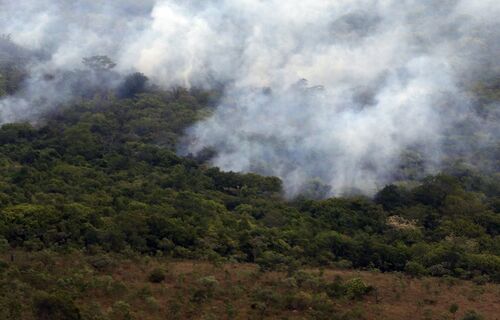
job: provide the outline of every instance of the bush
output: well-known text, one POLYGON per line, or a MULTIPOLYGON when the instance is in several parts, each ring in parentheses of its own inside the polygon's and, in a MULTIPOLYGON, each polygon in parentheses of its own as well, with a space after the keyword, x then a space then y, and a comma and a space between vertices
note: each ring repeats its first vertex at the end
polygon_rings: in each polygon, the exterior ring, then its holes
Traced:
POLYGON ((109 269, 113 267, 115 264, 112 258, 111 258, 107 255, 100 255, 96 256, 93 256, 88 258, 88 263, 93 266, 93 267, 99 271, 104 271, 109 269))
POLYGON ((299 287, 304 289, 311 290, 315 290, 321 286, 323 282, 323 279, 316 275, 302 271, 299 271, 293 274, 293 278, 296 282, 299 287))
POLYGON ((425 275, 427 273, 425 267, 423 266, 419 263, 411 261, 410 261, 406 264, 405 268, 405 272, 412 276, 416 277, 420 277, 425 275))
POLYGON ((283 255, 279 253, 271 251, 265 251, 256 260, 256 262, 259 266, 262 271, 267 271, 278 270, 282 268, 286 265, 287 265, 287 258, 283 255))
POLYGON ((158 301, 154 297, 150 296, 145 298, 145 302, 149 310, 154 311, 156 311, 160 309, 160 305, 158 301))
POLYGON ((94 302, 87 306, 84 306, 81 313, 84 320, 104 320, 108 319, 104 314, 99 304, 94 302))
POLYGON ((114 303, 110 314, 111 315, 111 319, 122 319, 124 320, 133 319, 132 314, 130 310, 130 305, 126 302, 121 300, 114 303))
POLYGON ((341 259, 341 260, 334 262, 334 266, 337 268, 342 269, 349 269, 353 267, 353 263, 350 261, 345 259, 341 259))
POLYGON ((9 247, 9 243, 4 237, 0 236, 0 253, 3 253, 7 251, 10 246, 9 247))
POLYGON ((312 319, 321 320, 328 320, 337 319, 335 307, 331 299, 324 293, 322 293, 313 295, 312 307, 309 311, 312 319))
POLYGON ((483 320, 484 318, 484 317, 474 311, 469 311, 460 319, 463 320, 483 320))
POLYGON ((490 277, 487 275, 476 275, 478 276, 474 276, 472 279, 473 282, 478 285, 484 285, 490 281, 490 277))
POLYGON ((325 290, 328 296, 334 298, 339 298, 345 295, 345 287, 340 276, 336 276, 333 282, 327 284, 325 290))
POLYGON ((451 272, 447 269, 441 264, 435 264, 437 265, 430 266, 427 270, 428 273, 433 276, 442 276, 446 275, 450 273, 451 272))
POLYGON ((258 303, 262 303, 266 305, 279 305, 282 301, 283 295, 269 288, 265 288, 257 287, 253 293, 252 291, 252 299, 258 302, 258 303))
POLYGON ((345 290, 346 296, 350 299, 356 300, 360 299, 364 296, 369 293, 373 290, 373 287, 365 284, 362 279, 358 278, 356 278, 349 280, 345 285, 345 290))
POLYGON ((36 295, 33 301, 33 313, 36 319, 41 320, 81 320, 80 310, 74 305, 73 301, 69 300, 68 298, 49 294, 45 293, 41 293, 36 295))
POLYGON ((459 310, 459 306, 458 305, 454 303, 455 304, 450 305, 450 306, 448 310, 451 314, 455 315, 458 310, 459 310))
POLYGON ((313 300, 313 299, 312 295, 306 292, 300 291, 300 292, 293 294, 288 295, 286 299, 286 305, 289 310, 298 310, 302 311, 307 309, 311 307, 313 300))
POLYGON ((0 273, 8 269, 9 268, 9 264, 6 262, 2 260, 0 260, 0 273))
POLYGON ((153 270, 152 270, 149 275, 148 278, 149 282, 154 283, 160 283, 164 281, 166 277, 164 270, 157 268, 153 270))
POLYGON ((196 302, 201 302, 213 297, 214 294, 217 287, 218 287, 219 283, 214 276, 206 276, 208 277, 203 277, 198 280, 198 287, 193 294, 192 300, 196 302))
POLYGON ((208 277, 203 277, 198 280, 198 283, 204 288, 208 291, 212 293, 215 290, 219 283, 217 279, 213 276, 206 276, 208 277))

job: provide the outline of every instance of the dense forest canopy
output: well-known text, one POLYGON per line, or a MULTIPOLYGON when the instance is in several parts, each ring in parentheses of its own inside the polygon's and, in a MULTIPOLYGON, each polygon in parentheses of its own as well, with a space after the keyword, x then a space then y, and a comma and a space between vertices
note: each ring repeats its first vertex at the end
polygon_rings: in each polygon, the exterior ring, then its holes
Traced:
MULTIPOLYGON (((330 264, 441 276, 446 275, 468 278, 483 276, 498 282, 500 274, 500 182, 497 171, 495 149, 477 155, 474 164, 450 147, 450 165, 445 172, 421 179, 409 172, 419 171, 418 162, 410 162, 400 170, 404 181, 384 187, 372 199, 362 196, 321 200, 325 195, 322 184, 312 181, 308 190, 291 201, 284 198, 282 182, 277 178, 223 171, 206 164, 211 152, 204 156, 179 157, 175 152, 187 127, 213 112, 213 101, 219 96, 216 91, 176 89, 162 90, 150 85, 144 75, 136 73, 126 77, 116 89, 97 88, 54 110, 48 111, 34 125, 27 123, 4 124, 0 130, 1 154, 0 215, 0 234, 3 241, 13 248, 66 250, 73 247, 88 252, 133 250, 146 254, 161 254, 174 257, 208 259, 228 259, 233 261, 258 263, 264 268, 280 268, 291 264, 326 265, 330 264), (488 163, 489 171, 478 170, 480 162, 488 163)), ((485 105, 495 100, 495 88, 486 83, 477 93, 485 105)), ((8 83, 12 81, 7 71, 2 71, 8 83)), ((450 140, 468 138, 449 136, 450 140)), ((99 70, 108 74, 112 70, 99 70)))

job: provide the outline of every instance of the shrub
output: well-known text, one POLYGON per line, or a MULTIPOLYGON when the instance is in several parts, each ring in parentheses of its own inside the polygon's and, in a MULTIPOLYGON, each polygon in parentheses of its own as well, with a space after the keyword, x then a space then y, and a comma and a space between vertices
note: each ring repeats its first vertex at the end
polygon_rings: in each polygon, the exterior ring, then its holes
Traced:
POLYGON ((427 270, 428 273, 433 276, 443 276, 449 274, 449 270, 445 268, 442 264, 435 264, 437 265, 430 266, 427 270))
POLYGON ((483 285, 489 282, 490 281, 490 277, 487 275, 476 275, 478 276, 474 276, 472 279, 473 282, 478 285, 483 285))
POLYGON ((111 317, 109 318, 114 319, 119 319, 128 320, 133 318, 130 309, 130 305, 124 301, 119 300, 112 307, 111 314, 110 312, 111 317))
POLYGON ((339 298, 345 295, 345 287, 340 276, 336 276, 333 282, 330 283, 326 285, 325 290, 328 296, 334 298, 339 298))
POLYGON ((164 270, 157 268, 153 270, 152 270, 149 275, 148 278, 149 282, 154 283, 160 283, 164 281, 166 277, 164 270))
POLYGON ((345 259, 341 259, 341 260, 334 262, 334 266, 337 268, 344 269, 348 269, 353 267, 353 263, 350 261, 345 259))
POLYGON ((500 273, 500 257, 494 255, 488 254, 472 254, 467 257, 467 261, 470 269, 479 271, 483 273, 493 274, 500 273))
POLYGON ((264 251, 256 260, 256 262, 259 266, 262 271, 267 271, 278 270, 282 268, 283 266, 287 265, 287 258, 283 255, 279 253, 271 251, 264 251))
POLYGON ((213 276, 206 276, 208 277, 203 277, 198 280, 199 284, 201 285, 205 288, 212 291, 218 286, 218 280, 213 276))
POLYGON ((193 295, 192 300, 196 302, 201 302, 213 297, 213 295, 219 283, 214 276, 206 276, 208 277, 203 277, 198 280, 198 287, 195 291, 193 295))
POLYGON ((154 297, 150 296, 145 299, 145 302, 149 310, 154 311, 158 310, 160 309, 160 305, 158 301, 154 297))
POLYGON ((314 290, 318 288, 322 285, 322 279, 316 275, 311 274, 303 271, 299 271, 295 273, 294 272, 293 277, 296 281, 297 285, 301 288, 314 290))
POLYGON ((93 267, 99 271, 104 271, 109 269, 113 267, 115 263, 114 262, 112 258, 107 255, 99 255, 95 256, 92 256, 87 259, 88 263, 93 266, 93 267))
POLYGON ((455 285, 459 284, 459 279, 456 278, 451 276, 446 275, 442 277, 440 282, 441 282, 445 284, 449 287, 455 286, 455 285))
POLYGON ((148 298, 149 297, 151 297, 153 293, 149 287, 150 286, 145 286, 143 287, 138 289, 135 295, 139 298, 144 300, 148 298))
POLYGON ((253 300, 257 301, 257 302, 266 304, 267 305, 275 305, 275 306, 281 303, 282 298, 283 298, 281 294, 269 288, 262 288, 258 287, 260 288, 256 288, 252 295, 253 300))
POLYGON ((454 275, 459 278, 462 279, 469 279, 470 277, 470 272, 462 268, 455 268, 453 271, 454 275))
POLYGON ((363 310, 362 308, 358 306, 350 309, 342 314, 342 316, 338 318, 342 320, 357 320, 366 318, 363 315, 363 310))
POLYGON ((98 304, 94 302, 87 306, 83 307, 81 314, 82 314, 82 318, 85 320, 106 320, 107 318, 104 314, 99 304, 98 304))
POLYGON ((23 319, 22 318, 22 311, 23 307, 21 302, 16 295, 11 296, 13 297, 4 297, 0 298, 0 319, 19 320, 23 319))
POLYGON ((68 298, 55 295, 48 294, 44 292, 36 295, 33 301, 33 312, 36 319, 41 320, 81 320, 80 310, 74 305, 73 301, 69 300, 68 298))
POLYGON ((483 320, 484 318, 484 317, 474 311, 469 311, 460 319, 463 320, 483 320))
POLYGON ((424 266, 417 262, 410 261, 406 264, 405 268, 405 272, 412 276, 416 277, 420 277, 426 274, 426 270, 424 266))
POLYGON ((291 294, 286 297, 286 305, 288 309, 293 310, 298 310, 302 311, 307 309, 311 307, 313 300, 313 299, 312 295, 306 292, 301 291, 295 294, 291 294))
POLYGON ((452 315, 453 313, 454 318, 456 313, 459 310, 459 306, 458 305, 454 303, 455 304, 450 305, 450 306, 448 310, 452 315))
POLYGON ((321 293, 313 295, 312 310, 309 311, 312 319, 323 320, 328 320, 337 319, 335 307, 333 303, 326 293, 321 293))
POLYGON ((0 253, 2 253, 6 252, 9 247, 9 243, 4 237, 0 236, 0 253))
POLYGON ((356 300, 360 299, 365 295, 372 291, 373 287, 365 284, 362 279, 358 278, 356 278, 349 280, 345 285, 345 290, 346 296, 350 299, 356 300))
POLYGON ((6 262, 2 260, 0 260, 0 273, 8 269, 9 268, 9 264, 6 262))

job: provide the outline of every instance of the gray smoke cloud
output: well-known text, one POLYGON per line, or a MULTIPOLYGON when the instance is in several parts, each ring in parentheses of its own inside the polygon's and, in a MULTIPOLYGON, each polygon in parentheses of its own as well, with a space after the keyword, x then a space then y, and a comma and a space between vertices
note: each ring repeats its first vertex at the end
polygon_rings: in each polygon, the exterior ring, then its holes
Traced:
MULTIPOLYGON (((290 1, 228 0, 187 1, 20 0, 0 2, 0 32, 11 35, 16 44, 38 54, 32 60, 29 78, 20 94, 0 100, 1 121, 11 121, 70 98, 73 90, 61 86, 65 81, 46 82, 43 75, 54 70, 70 71, 78 68, 82 57, 105 53, 117 62, 116 71, 122 73, 138 70, 163 86, 209 87, 214 83, 226 85, 225 97, 211 117, 197 124, 187 132, 186 143, 180 147, 180 152, 195 154, 207 148, 215 149, 216 155, 210 162, 226 170, 262 173, 282 177, 288 196, 298 195, 315 179, 330 186, 326 195, 347 193, 356 190, 369 194, 392 180, 405 152, 416 149, 423 157, 422 172, 435 171, 442 159, 442 137, 475 102, 465 89, 479 81, 498 77, 499 27, 500 2, 493 0, 330 0, 290 1), (36 104, 43 98, 51 103, 36 104)), ((110 79, 110 86, 116 85, 117 81, 110 79)))

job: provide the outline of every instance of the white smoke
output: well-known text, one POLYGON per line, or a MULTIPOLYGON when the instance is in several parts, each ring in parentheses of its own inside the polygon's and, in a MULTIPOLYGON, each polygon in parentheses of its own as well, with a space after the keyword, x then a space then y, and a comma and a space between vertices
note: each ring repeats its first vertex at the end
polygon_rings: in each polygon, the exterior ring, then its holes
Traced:
MULTIPOLYGON (((287 193, 292 196, 302 191, 311 180, 318 179, 331 186, 330 194, 338 194, 356 189, 369 193, 392 179, 402 153, 409 149, 418 149, 425 157, 427 171, 439 164, 441 135, 469 105, 469 98, 462 89, 477 80, 498 75, 499 27, 500 2, 493 0, 287 0, 138 1, 44 0, 19 0, 14 2, 0 1, 0 28, 22 46, 44 53, 47 58, 38 62, 45 68, 71 69, 78 65, 82 57, 104 53, 116 60, 118 71, 139 70, 164 86, 194 86, 209 87, 214 83, 224 83, 227 87, 225 98, 212 117, 195 125, 188 133, 189 144, 180 149, 186 153, 196 153, 208 147, 218 151, 212 163, 226 170, 251 171, 280 176, 284 181, 287 193)), ((2 114, 16 114, 14 104, 1 100, 2 114)), ((32 99, 18 98, 26 101, 25 108, 33 108, 32 99)))

